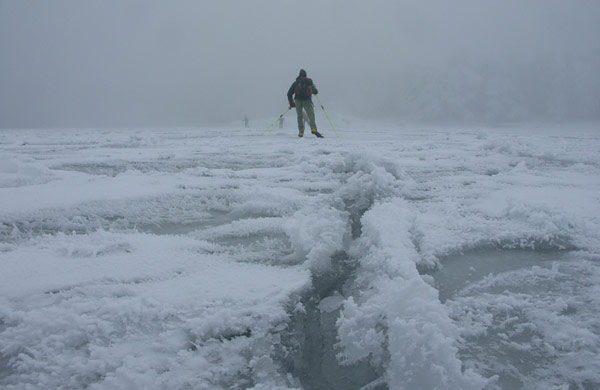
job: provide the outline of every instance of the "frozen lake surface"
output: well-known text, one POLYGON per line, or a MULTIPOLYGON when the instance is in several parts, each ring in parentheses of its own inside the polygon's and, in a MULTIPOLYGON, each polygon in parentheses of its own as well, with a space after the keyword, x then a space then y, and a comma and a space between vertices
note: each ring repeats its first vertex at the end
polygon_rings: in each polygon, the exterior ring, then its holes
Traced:
POLYGON ((0 387, 4 389, 419 389, 600 389, 600 125, 495 127, 422 127, 337 120, 339 137, 322 125, 325 139, 298 138, 292 126, 263 134, 264 128, 216 127, 177 129, 118 129, 0 130, 0 387))

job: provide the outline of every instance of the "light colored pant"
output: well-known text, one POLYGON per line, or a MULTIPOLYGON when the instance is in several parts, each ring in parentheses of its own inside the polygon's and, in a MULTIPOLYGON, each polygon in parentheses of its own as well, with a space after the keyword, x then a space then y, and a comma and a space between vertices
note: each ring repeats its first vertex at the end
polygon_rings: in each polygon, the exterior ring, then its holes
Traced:
POLYGON ((295 103, 296 107, 298 123, 298 130, 303 133, 304 129, 304 123, 302 111, 304 108, 309 118, 309 122, 311 129, 317 129, 315 120, 314 109, 313 105, 312 100, 303 100, 295 99, 295 103))

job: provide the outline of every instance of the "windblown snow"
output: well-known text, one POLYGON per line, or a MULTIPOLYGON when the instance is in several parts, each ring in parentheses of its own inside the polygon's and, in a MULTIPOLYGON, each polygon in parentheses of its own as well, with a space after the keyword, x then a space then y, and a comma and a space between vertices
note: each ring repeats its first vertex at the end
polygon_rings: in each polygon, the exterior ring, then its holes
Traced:
POLYGON ((452 389, 599 389, 600 383, 600 131, 596 125, 477 127, 398 126, 336 119, 338 135, 322 126, 325 139, 297 138, 292 125, 263 134, 264 128, 243 129, 239 126, 174 129, 117 129, 1 130, 0 139, 0 386, 4 389, 452 389))

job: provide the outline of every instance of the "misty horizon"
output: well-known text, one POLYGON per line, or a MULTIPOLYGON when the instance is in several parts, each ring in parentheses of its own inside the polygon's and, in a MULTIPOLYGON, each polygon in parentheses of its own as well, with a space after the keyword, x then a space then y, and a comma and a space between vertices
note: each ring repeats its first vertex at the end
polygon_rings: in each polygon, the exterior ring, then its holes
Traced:
POLYGON ((548 1, 462 1, 452 5, 441 1, 306 1, 303 8, 272 0, 249 2, 160 2, 124 1, 80 2, 68 0, 27 2, 0 0, 0 128, 94 126, 191 126, 206 123, 230 122, 244 118, 274 118, 287 108, 286 92, 302 67, 319 87, 321 101, 333 112, 371 118, 391 118, 410 121, 552 121, 600 120, 600 2, 583 0, 574 2, 548 1))

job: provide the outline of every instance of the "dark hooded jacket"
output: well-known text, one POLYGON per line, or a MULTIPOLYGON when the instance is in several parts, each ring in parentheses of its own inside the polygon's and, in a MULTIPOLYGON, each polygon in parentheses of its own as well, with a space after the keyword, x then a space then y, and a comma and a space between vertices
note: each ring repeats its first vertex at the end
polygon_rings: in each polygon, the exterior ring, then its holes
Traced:
POLYGON ((288 102, 291 104, 294 99, 303 100, 303 101, 310 100, 312 94, 318 94, 318 92, 312 80, 312 79, 306 77, 306 72, 303 70, 301 70, 299 75, 296 79, 292 84, 287 93, 288 102))

